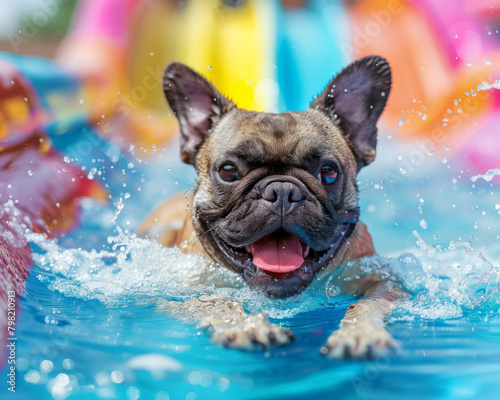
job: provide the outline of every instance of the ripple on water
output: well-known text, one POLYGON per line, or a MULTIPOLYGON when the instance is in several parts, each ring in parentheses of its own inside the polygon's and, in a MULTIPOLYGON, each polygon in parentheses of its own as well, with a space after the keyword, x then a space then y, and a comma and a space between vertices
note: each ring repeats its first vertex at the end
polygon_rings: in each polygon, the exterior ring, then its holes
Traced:
POLYGON ((224 268, 218 268, 214 263, 202 256, 191 254, 184 254, 177 248, 166 248, 153 241, 121 233, 117 236, 109 238, 113 250, 101 251, 63 248, 56 241, 48 240, 43 235, 31 234, 30 239, 37 249, 34 255, 35 262, 45 273, 38 275, 38 279, 45 281, 50 290, 59 292, 67 296, 88 300, 97 300, 109 306, 117 306, 132 299, 141 301, 172 300, 185 300, 203 294, 219 294, 241 302, 249 312, 265 311, 270 317, 278 319, 289 318, 299 313, 315 310, 325 306, 325 300, 311 295, 307 292, 289 299, 271 300, 261 293, 252 291, 245 285, 240 276, 224 268))
MULTIPOLYGON (((57 242, 36 234, 30 234, 29 238, 37 249, 34 255, 35 263, 46 272, 38 276, 38 280, 45 280, 50 289, 68 296, 88 300, 97 300, 109 306, 118 306, 132 299, 153 302, 159 299, 184 300, 203 294, 219 294, 241 302, 249 312, 266 312, 271 318, 280 319, 291 318, 298 314, 326 307, 334 307, 346 299, 336 297, 340 290, 329 280, 325 287, 283 300, 271 300, 261 293, 251 291, 244 283, 240 276, 216 265, 202 256, 182 253, 177 248, 166 248, 153 241, 120 232, 118 236, 108 238, 113 249, 100 251, 62 248, 57 242)), ((379 256, 363 258, 359 263, 362 273, 379 272, 400 283, 415 296, 403 302, 393 312, 391 321, 422 319, 449 319, 474 314, 479 308, 484 315, 498 315, 500 273, 498 268, 488 261, 481 252, 473 249, 469 242, 451 242, 447 249, 427 244, 415 231, 420 249, 418 256, 409 252, 393 258, 379 256)))

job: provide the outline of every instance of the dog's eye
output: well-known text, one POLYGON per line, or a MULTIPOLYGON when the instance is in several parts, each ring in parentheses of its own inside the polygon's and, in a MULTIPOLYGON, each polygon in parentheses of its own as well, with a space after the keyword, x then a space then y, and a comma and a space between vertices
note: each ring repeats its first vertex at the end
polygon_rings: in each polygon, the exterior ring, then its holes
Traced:
POLYGON ((220 168, 219 173, 221 179, 227 182, 233 182, 239 179, 238 169, 234 166, 229 164, 225 164, 220 168))
POLYGON ((317 177, 323 184, 327 184, 328 185, 333 183, 337 178, 338 173, 336 168, 332 165, 330 164, 326 164, 321 167, 320 172, 317 177))

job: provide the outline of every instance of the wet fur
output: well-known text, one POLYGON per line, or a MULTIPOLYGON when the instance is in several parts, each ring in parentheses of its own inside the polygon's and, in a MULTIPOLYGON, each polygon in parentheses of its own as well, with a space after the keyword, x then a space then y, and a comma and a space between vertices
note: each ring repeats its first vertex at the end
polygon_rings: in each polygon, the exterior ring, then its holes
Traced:
MULTIPOLYGON (((376 123, 385 105, 390 88, 390 69, 386 61, 378 57, 368 57, 347 67, 333 80, 306 111, 271 114, 242 110, 218 92, 209 82, 182 64, 174 63, 167 67, 165 74, 165 91, 167 99, 179 121, 181 129, 181 158, 194 165, 198 173, 197 183, 191 195, 177 197, 164 204, 147 219, 139 230, 139 234, 153 238, 166 246, 178 246, 184 251, 203 255, 242 275, 252 288, 263 291, 272 297, 290 296, 303 290, 311 283, 291 273, 285 276, 284 282, 276 280, 256 269, 229 262, 217 239, 236 247, 248 244, 281 225, 298 236, 315 251, 326 251, 332 243, 336 243, 327 264, 313 273, 321 280, 348 261, 375 254, 372 241, 364 224, 358 221, 359 210, 356 177, 358 171, 375 159, 376 123), (291 185, 302 194, 300 202, 287 203, 287 209, 278 213, 264 197, 265 189, 276 180, 291 185), (316 178, 316 172, 324 159, 334 163, 339 169, 338 181, 327 187, 316 178), (218 169, 229 162, 238 166, 242 177, 234 184, 228 184, 218 179, 218 169)), ((398 345, 385 329, 385 316, 394 308, 394 302, 406 295, 401 289, 377 275, 358 275, 354 268, 342 291, 364 298, 349 307, 339 329, 331 335, 321 352, 331 358, 375 358, 397 349, 398 345)), ((203 296, 183 303, 170 303, 164 307, 176 314, 196 320, 203 327, 209 327, 214 341, 230 347, 252 350, 284 345, 293 340, 293 334, 272 324, 261 314, 246 314, 240 305, 219 296, 203 296)))

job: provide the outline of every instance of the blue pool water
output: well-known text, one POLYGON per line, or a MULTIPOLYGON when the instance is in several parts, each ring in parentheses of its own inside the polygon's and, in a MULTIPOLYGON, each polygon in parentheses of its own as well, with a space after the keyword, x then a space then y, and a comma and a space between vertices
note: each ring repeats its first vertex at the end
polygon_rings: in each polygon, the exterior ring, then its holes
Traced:
MULTIPOLYGON (((224 280, 239 281, 233 274, 216 272, 206 260, 133 237, 133 231, 140 220, 170 193, 189 190, 196 178, 190 168, 177 162, 175 146, 142 160, 140 151, 121 159, 117 152, 112 164, 87 156, 88 171, 107 182, 113 198, 110 204, 84 200, 82 225, 56 243, 32 234, 35 262, 20 301, 22 309, 17 322, 17 398, 22 399, 231 399, 302 399, 309 395, 319 399, 497 399, 500 386, 500 296, 497 290, 500 271, 500 200, 498 183, 470 179, 478 171, 468 171, 445 152, 425 156, 425 160, 411 165, 414 143, 403 145, 387 138, 382 131, 378 160, 359 176, 363 222, 367 224, 381 255, 416 295, 397 308, 390 317, 390 330, 403 346, 401 353, 380 360, 363 362, 326 360, 318 350, 337 326, 352 298, 334 296, 336 288, 328 287, 314 297, 309 291, 296 298, 274 302, 246 289, 217 288, 224 280), (200 293, 221 293, 241 300, 248 311, 266 311, 274 322, 293 330, 297 339, 291 346, 260 353, 243 352, 218 348, 196 326, 183 323, 161 310, 166 300, 184 300, 200 293)), ((376 257, 369 263, 387 262, 376 257)))

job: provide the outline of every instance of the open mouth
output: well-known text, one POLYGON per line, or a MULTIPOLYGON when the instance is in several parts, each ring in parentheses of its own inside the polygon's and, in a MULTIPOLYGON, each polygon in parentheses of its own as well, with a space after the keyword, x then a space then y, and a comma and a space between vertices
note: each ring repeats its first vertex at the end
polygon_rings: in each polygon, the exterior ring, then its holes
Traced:
POLYGON ((241 272, 250 266, 254 267, 256 273, 260 272, 277 280, 286 280, 297 277, 306 282, 311 282, 315 274, 325 265, 327 260, 331 260, 340 246, 340 242, 348 237, 354 226, 348 225, 340 235, 339 239, 327 249, 322 251, 314 250, 298 237, 281 228, 247 245, 236 247, 229 244, 217 236, 216 240, 229 262, 241 272))
POLYGON ((293 271, 301 267, 308 256, 311 248, 301 241, 298 237, 280 229, 248 245, 244 246, 244 250, 252 256, 252 261, 259 269, 276 274, 281 274, 293 271))

